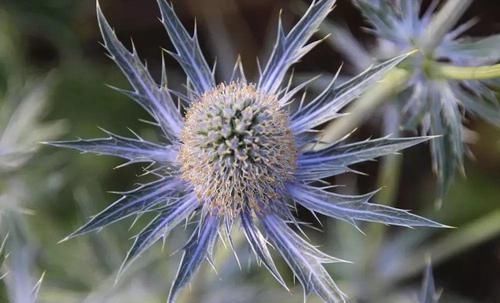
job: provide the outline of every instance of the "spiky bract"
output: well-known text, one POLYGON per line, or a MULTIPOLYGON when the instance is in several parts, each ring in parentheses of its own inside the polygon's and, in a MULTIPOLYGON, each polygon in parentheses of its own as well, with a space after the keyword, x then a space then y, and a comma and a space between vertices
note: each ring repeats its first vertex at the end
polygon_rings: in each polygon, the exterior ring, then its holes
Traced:
POLYGON ((349 196, 336 194, 327 189, 315 187, 316 181, 350 171, 349 165, 401 150, 427 140, 429 138, 382 139, 351 143, 339 142, 316 151, 307 151, 306 147, 316 143, 315 128, 339 115, 338 111, 362 93, 364 89, 405 58, 397 57, 373 67, 345 84, 329 88, 305 105, 298 97, 298 106, 290 106, 307 83, 294 87, 280 88, 289 67, 307 53, 316 43, 306 44, 333 6, 334 0, 314 0, 308 11, 287 35, 280 25, 274 50, 256 85, 248 83, 238 62, 232 83, 217 85, 200 50, 196 35, 190 36, 177 18, 171 5, 163 0, 158 0, 164 24, 177 52, 172 53, 188 76, 189 89, 187 94, 175 93, 185 98, 187 116, 183 118, 163 80, 161 85, 155 83, 135 51, 130 52, 119 42, 98 7, 98 18, 106 48, 132 85, 133 91, 125 92, 148 111, 159 124, 166 140, 159 143, 148 142, 139 137, 127 138, 109 133, 109 138, 60 142, 51 144, 87 152, 117 156, 132 162, 151 162, 156 166, 155 175, 164 174, 161 178, 129 192, 72 234, 68 238, 96 230, 130 216, 153 212, 158 215, 137 235, 124 263, 124 267, 183 221, 198 218, 195 229, 184 250, 183 257, 169 296, 169 302, 174 302, 179 292, 190 280, 205 258, 211 258, 219 233, 230 234, 231 227, 238 221, 257 259, 262 262, 282 285, 286 286, 274 263, 269 250, 269 242, 280 252, 308 293, 313 292, 329 303, 344 302, 346 299, 322 264, 341 261, 323 253, 303 239, 287 223, 299 224, 292 211, 298 203, 313 211, 354 223, 360 220, 403 226, 444 226, 402 210, 369 203, 373 195, 349 196))

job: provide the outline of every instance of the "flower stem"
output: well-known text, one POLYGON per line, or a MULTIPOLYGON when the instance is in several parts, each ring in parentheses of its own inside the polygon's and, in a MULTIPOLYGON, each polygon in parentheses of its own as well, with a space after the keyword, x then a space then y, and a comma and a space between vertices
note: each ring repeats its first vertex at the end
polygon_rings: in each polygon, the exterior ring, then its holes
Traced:
POLYGON ((456 66, 448 64, 436 63, 431 63, 430 68, 431 76, 459 80, 480 80, 500 78, 500 64, 484 66, 472 67, 456 66))
MULTIPOLYGON (((385 156, 382 160, 379 171, 377 183, 378 187, 383 189, 376 196, 377 203, 391 206, 395 204, 396 197, 398 192, 402 160, 402 155, 397 155, 393 154, 385 156)), ((380 224, 369 224, 367 231, 367 238, 371 239, 367 246, 364 257, 364 275, 366 276, 373 272, 376 260, 379 256, 380 249, 384 241, 387 226, 380 224)), ((388 104, 384 112, 384 135, 388 136, 399 137, 400 133, 400 125, 401 123, 400 114, 397 108, 388 104)))
POLYGON ((425 256, 431 256, 434 265, 438 265, 445 260, 481 243, 483 243, 497 236, 500 232, 500 210, 497 210, 465 226, 453 231, 439 240, 414 252, 411 256, 408 257, 408 261, 404 267, 393 276, 391 277, 390 281, 398 281, 412 276, 422 271, 426 264, 426 260, 425 256))
MULTIPOLYGON (((394 68, 386 74, 384 78, 369 89, 354 103, 345 111, 350 114, 333 121, 328 125, 327 125, 320 136, 320 142, 332 143, 343 137, 361 124, 372 112, 380 107, 384 103, 390 100, 390 98, 404 88, 411 75, 409 71, 399 68, 394 68)), ((318 144, 314 147, 317 151, 325 146, 322 144, 318 144)))
POLYGON ((421 47, 424 53, 427 54, 433 51, 441 42, 445 35, 449 32, 471 4, 473 0, 448 0, 444 6, 434 16, 424 33, 421 40, 421 47))
MULTIPOLYGON (((391 206, 394 205, 398 191, 400 175, 400 171, 403 154, 392 154, 384 157, 381 164, 380 171, 378 175, 378 188, 385 188, 377 194, 377 199, 379 203, 391 206)), ((384 135, 398 138, 401 134, 400 130, 401 126, 401 115, 399 109, 394 105, 387 105, 384 114, 384 135)), ((377 226, 382 226, 384 225, 377 224, 377 226)))

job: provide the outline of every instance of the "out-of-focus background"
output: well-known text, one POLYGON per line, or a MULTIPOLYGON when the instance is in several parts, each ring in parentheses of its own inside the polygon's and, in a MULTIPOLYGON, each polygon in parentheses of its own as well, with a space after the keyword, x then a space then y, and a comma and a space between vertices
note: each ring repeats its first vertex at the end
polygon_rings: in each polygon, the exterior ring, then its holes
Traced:
MULTIPOLYGON (((27 255, 20 263, 30 267, 25 272, 35 282, 44 272, 44 278, 39 293, 39 302, 163 302, 181 256, 173 253, 181 248, 186 236, 181 229, 170 237, 162 251, 160 245, 154 247, 115 284, 115 277, 136 228, 129 231, 130 221, 116 224, 101 232, 56 244, 87 219, 113 201, 117 196, 106 192, 131 189, 137 181, 140 166, 112 169, 120 164, 120 160, 39 146, 37 142, 60 138, 68 139, 104 136, 99 127, 126 135, 129 127, 145 137, 155 138, 155 129, 139 120, 149 118, 139 106, 106 86, 128 87, 126 81, 101 47, 93 0, 1 0, 0 8, 0 153, 4 145, 19 144, 19 153, 26 157, 21 163, 14 163, 16 158, 1 164, 0 203, 22 220, 22 249, 27 255)), ((328 268, 341 285, 360 302, 414 302, 427 258, 432 256, 437 287, 443 289, 442 302, 500 302, 500 130, 471 118, 466 124, 477 133, 476 142, 470 146, 473 158, 466 161, 466 178, 458 177, 440 209, 435 209, 435 184, 427 146, 416 147, 405 152, 400 185, 397 195, 398 206, 429 216, 458 229, 437 231, 390 228, 381 244, 373 250, 372 240, 345 224, 322 219, 324 232, 308 231, 313 241, 335 256, 355 261, 354 265, 335 264, 328 268)), ((256 56, 265 58, 270 51, 281 7, 285 25, 293 24, 301 10, 300 0, 173 0, 176 10, 186 26, 192 31, 195 15, 203 51, 212 63, 217 58, 217 76, 223 80, 230 72, 239 53, 249 76, 257 74, 256 56)), ((218 264, 218 276, 206 266, 193 283, 187 302, 302 302, 301 287, 293 287, 291 295, 279 287, 265 269, 247 265, 248 247, 244 246, 238 252, 243 261, 241 272, 233 257, 218 264)), ((130 38, 154 75, 159 76, 161 65, 161 48, 171 49, 171 45, 158 19, 159 13, 155 0, 101 0, 101 7, 121 39, 130 47, 130 38)), ((296 73, 335 73, 343 59, 325 41, 296 66, 296 73)), ((468 34, 483 35, 500 32, 498 5, 495 1, 476 0, 462 19, 480 18, 468 34)), ((340 1, 328 19, 345 23, 366 46, 373 41, 359 12, 349 1, 340 1)), ((368 176, 342 176, 334 181, 360 192, 375 190, 378 162, 356 166, 368 176)), ((180 68, 172 59, 166 57, 170 85, 180 88, 185 80, 180 68)), ((381 132, 375 119, 369 122, 353 135, 357 138, 377 137, 381 132)), ((7 286, 0 287, 0 302, 9 302, 7 286)), ((283 263, 280 267, 293 285, 292 278, 283 263)), ((303 213, 304 219, 312 219, 309 214, 303 213)), ((10 254, 6 261, 16 261, 10 254)), ((2 224, 10 220, 3 215, 2 224)), ((350 72, 347 64, 343 71, 350 72)))

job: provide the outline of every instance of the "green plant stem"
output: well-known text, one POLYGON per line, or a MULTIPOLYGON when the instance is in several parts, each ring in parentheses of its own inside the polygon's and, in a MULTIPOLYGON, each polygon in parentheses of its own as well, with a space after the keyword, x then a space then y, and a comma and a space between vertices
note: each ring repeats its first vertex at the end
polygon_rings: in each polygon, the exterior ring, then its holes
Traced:
MULTIPOLYGON (((387 101, 394 95, 401 91, 405 86, 411 75, 409 71, 399 68, 394 68, 386 74, 384 78, 369 89, 352 105, 346 110, 349 114, 333 121, 325 127, 320 137, 320 142, 332 143, 342 138, 357 127, 374 111, 387 101)), ((318 144, 312 148, 318 150, 324 148, 324 144, 318 144)))
MULTIPOLYGON (((391 154, 383 158, 380 171, 378 175, 378 184, 379 188, 384 188, 376 196, 378 203, 384 204, 389 206, 394 205, 399 185, 400 170, 403 154, 391 154)), ((400 109, 395 105, 390 104, 386 106, 384 113, 384 135, 398 138, 401 134, 400 130, 401 128, 401 118, 400 109)))
MULTIPOLYGON (((379 188, 383 189, 376 195, 377 203, 392 206, 390 205, 394 205, 399 185, 400 170, 403 158, 402 154, 398 155, 389 155, 385 157, 382 161, 381 169, 379 175, 378 180, 379 188)), ((382 225, 376 225, 379 226, 384 226, 382 225)))
POLYGON ((448 0, 444 6, 435 14, 423 35, 421 41, 421 48, 424 54, 428 54, 434 50, 441 42, 444 37, 454 26, 470 5, 473 0, 448 0))
POLYGON ((387 285, 391 285, 395 282, 412 276, 421 272, 426 267, 426 256, 430 256, 434 265, 438 265, 445 260, 479 244, 487 241, 500 234, 500 209, 499 209, 475 221, 448 234, 442 238, 431 244, 415 251, 408 259, 406 265, 386 282, 387 285))
POLYGON ((500 64, 485 66, 472 67, 456 66, 448 64, 438 63, 429 63, 430 72, 433 77, 437 77, 449 79, 462 80, 480 80, 500 78, 500 64))
MULTIPOLYGON (((402 160, 403 155, 398 155, 392 154, 383 158, 377 180, 378 187, 382 189, 376 196, 377 203, 390 206, 394 205, 398 191, 402 160)), ((380 248, 384 240, 387 227, 381 224, 369 224, 366 237, 370 240, 364 255, 364 274, 366 275, 373 271, 374 264, 379 254, 380 248)), ((394 137, 399 137, 400 133, 400 114, 397 108, 389 105, 385 112, 384 120, 385 124, 385 135, 390 135, 394 137)))

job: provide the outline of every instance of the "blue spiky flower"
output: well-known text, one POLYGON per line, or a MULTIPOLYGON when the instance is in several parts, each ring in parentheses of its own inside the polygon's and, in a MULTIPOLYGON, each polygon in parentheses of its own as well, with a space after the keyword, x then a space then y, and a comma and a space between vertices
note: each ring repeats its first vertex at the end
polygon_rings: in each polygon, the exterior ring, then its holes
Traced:
POLYGON ((174 302, 178 293, 190 280, 204 260, 211 257, 219 235, 230 237, 232 226, 239 225, 256 257, 282 285, 287 287, 275 266, 268 246, 272 245, 283 257, 305 289, 306 293, 314 292, 326 302, 344 302, 347 298, 330 277, 323 264, 342 261, 321 252, 295 232, 300 223, 293 213, 297 203, 313 211, 355 224, 358 220, 403 226, 443 226, 405 211, 370 203, 373 193, 357 196, 335 194, 327 188, 315 186, 316 181, 350 171, 349 165, 403 149, 424 141, 429 138, 390 139, 385 138, 354 143, 339 142, 308 151, 307 147, 317 143, 314 135, 317 127, 339 115, 338 110, 358 96, 364 88, 380 78, 383 73, 400 62, 404 57, 395 58, 376 66, 341 86, 331 87, 305 105, 299 97, 297 106, 292 106, 296 94, 309 83, 304 83, 295 88, 281 87, 289 68, 318 43, 306 44, 332 8, 335 0, 314 0, 305 15, 287 34, 279 24, 277 42, 267 64, 256 82, 247 81, 241 65, 237 62, 233 79, 227 83, 216 84, 213 74, 201 52, 196 35, 190 36, 175 15, 172 5, 162 0, 158 0, 163 22, 177 52, 170 53, 179 63, 188 76, 188 93, 174 93, 166 87, 165 77, 160 85, 155 82, 134 51, 130 53, 117 39, 98 6, 97 14, 106 49, 131 83, 133 90, 125 93, 149 112, 161 129, 164 140, 156 144, 139 138, 128 138, 111 134, 106 138, 51 143, 57 146, 73 148, 82 151, 121 157, 132 163, 142 162, 153 163, 155 175, 161 174, 161 178, 128 192, 72 234, 69 238, 96 230, 127 217, 152 212, 158 214, 137 236, 123 264, 128 264, 183 221, 190 220, 197 224, 184 249, 183 257, 169 294, 169 302, 174 302), (183 96, 185 116, 174 101, 173 96, 183 96))
MULTIPOLYGON (((500 111, 494 89, 499 87, 498 80, 472 80, 448 79, 437 74, 433 68, 436 63, 446 63, 462 67, 475 67, 497 63, 500 59, 500 34, 479 38, 463 38, 463 34, 474 24, 474 20, 457 26, 433 43, 426 43, 431 34, 439 37, 439 33, 430 31, 437 6, 444 1, 432 1, 425 11, 421 12, 423 5, 421 0, 410 1, 402 0, 356 0, 355 2, 371 26, 370 30, 377 39, 377 44, 368 51, 358 47, 353 39, 347 36, 345 41, 339 39, 334 42, 356 66, 364 65, 374 58, 381 60, 419 48, 420 54, 412 58, 407 67, 412 73, 406 89, 397 97, 394 103, 400 113, 404 128, 412 130, 420 129, 421 133, 428 135, 443 135, 440 139, 432 140, 431 145, 434 166, 440 185, 440 196, 444 195, 458 169, 463 171, 463 155, 467 153, 467 148, 464 142, 470 141, 471 136, 463 124, 464 112, 477 116, 495 125, 500 126, 500 111), (346 42, 343 46, 339 44, 346 42)), ((464 12, 471 1, 463 1, 461 9, 464 12)), ((462 15, 458 11, 449 19, 454 20, 462 15)))

